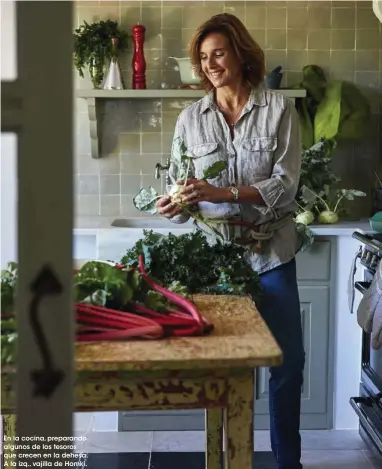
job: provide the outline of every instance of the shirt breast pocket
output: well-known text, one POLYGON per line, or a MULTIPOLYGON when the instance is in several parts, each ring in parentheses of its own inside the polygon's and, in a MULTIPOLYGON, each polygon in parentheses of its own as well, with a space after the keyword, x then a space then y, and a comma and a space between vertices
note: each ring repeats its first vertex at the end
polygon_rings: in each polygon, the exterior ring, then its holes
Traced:
MULTIPOLYGON (((204 178, 204 171, 208 168, 214 163, 222 159, 220 154, 218 150, 218 144, 215 142, 209 142, 188 147, 187 152, 187 156, 191 157, 195 176, 198 180, 204 178)), ((218 178, 209 179, 207 181, 211 183, 218 180, 220 176, 216 177, 218 178)))
POLYGON ((247 139, 242 142, 242 158, 243 178, 246 179, 246 183, 251 184, 270 177, 273 169, 273 156, 277 146, 277 137, 254 137, 256 138, 247 139))

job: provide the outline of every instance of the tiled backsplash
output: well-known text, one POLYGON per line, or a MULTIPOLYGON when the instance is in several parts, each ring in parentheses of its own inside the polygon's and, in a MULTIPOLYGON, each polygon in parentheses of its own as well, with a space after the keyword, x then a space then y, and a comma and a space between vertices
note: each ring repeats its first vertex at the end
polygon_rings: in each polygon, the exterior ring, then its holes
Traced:
MULTIPOLYGON (((355 82, 370 100, 373 114, 368 134, 361 143, 342 142, 333 159, 333 165, 347 187, 358 188, 369 192, 375 181, 372 172, 373 168, 382 168, 382 28, 372 11, 372 1, 303 1, 83 1, 76 4, 75 27, 85 20, 89 22, 110 19, 117 20, 121 27, 129 31, 134 24, 141 22, 147 29, 144 47, 147 69, 146 76, 148 88, 157 89, 180 84, 179 73, 175 68, 175 62, 168 56, 186 56, 189 42, 197 26, 211 15, 221 12, 230 12, 241 18, 254 37, 265 50, 267 70, 282 64, 284 70, 283 87, 292 85, 300 81, 302 66, 315 63, 323 68, 328 79, 337 78, 355 82)), ((91 159, 88 114, 85 100, 76 99, 77 138, 76 143, 76 215, 139 216, 132 204, 132 197, 140 188, 151 185, 161 191, 162 182, 153 177, 156 162, 164 163, 169 154, 176 117, 189 100, 102 100, 100 125, 101 159, 91 159)), ((132 42, 121 60, 126 87, 131 88, 132 42)), ((368 215, 370 208, 370 198, 353 203, 356 215, 368 215)), ((76 88, 93 88, 88 79, 80 79, 74 70, 76 88)))

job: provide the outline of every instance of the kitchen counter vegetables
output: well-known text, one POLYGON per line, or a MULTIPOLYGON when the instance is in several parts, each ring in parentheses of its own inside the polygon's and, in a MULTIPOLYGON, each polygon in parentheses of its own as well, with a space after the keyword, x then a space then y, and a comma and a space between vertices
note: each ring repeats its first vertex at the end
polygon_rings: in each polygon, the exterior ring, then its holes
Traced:
MULTIPOLYGON (((175 204, 182 208, 183 213, 185 213, 195 220, 203 224, 211 230, 217 242, 224 243, 224 239, 220 232, 215 227, 218 221, 206 218, 200 211, 197 204, 190 206, 181 202, 181 193, 184 187, 183 185, 173 184, 167 187, 167 194, 175 204)), ((187 154, 187 149, 183 141, 179 137, 174 141, 173 148, 173 153, 177 155, 177 160, 180 162, 176 179, 185 181, 185 184, 193 173, 193 168, 192 157, 187 154)), ((157 193, 150 185, 148 189, 142 188, 134 198, 132 203, 139 211, 153 215, 158 213, 156 206, 156 201, 164 196, 157 193)), ((202 180, 214 179, 219 176, 222 171, 226 170, 228 165, 225 161, 217 161, 210 166, 204 169, 202 180)))
MULTIPOLYGON (((145 271, 144 258, 141 254, 138 259, 139 266, 135 268, 101 261, 90 261, 84 264, 80 270, 74 272, 74 303, 76 314, 76 342, 86 342, 120 340, 129 338, 156 339, 171 336, 186 336, 207 334, 213 330, 213 325, 200 315, 192 300, 176 292, 177 285, 170 285, 170 290, 156 283, 145 271)), ((1 301, 2 305, 1 322, 1 360, 3 365, 13 363, 15 356, 17 337, 17 321, 14 304, 17 281, 17 264, 13 263, 1 272, 1 301)))
MULTIPOLYGON (((204 235, 200 232, 177 236, 170 234, 166 236, 148 231, 144 231, 144 238, 137 242, 133 249, 128 250, 121 263, 101 261, 89 261, 73 274, 74 297, 76 316, 76 342, 105 341, 131 339, 159 339, 171 336, 199 336, 209 334, 215 326, 202 317, 191 298, 194 293, 237 295, 259 294, 258 275, 246 263, 243 257, 244 249, 238 245, 219 244, 209 246, 204 235)), ((13 363, 15 355, 17 336, 17 328, 14 302, 17 283, 17 263, 10 263, 1 273, 1 361, 3 365, 13 363)))
POLYGON ((234 243, 227 242, 223 244, 217 243, 210 245, 203 233, 197 230, 186 234, 176 235, 171 233, 164 235, 148 230, 143 230, 144 236, 121 258, 120 263, 137 268, 139 255, 144 255, 147 270, 151 277, 157 279, 163 284, 175 288, 180 292, 192 294, 199 293, 208 294, 245 295, 250 293, 256 297, 260 292, 260 287, 258 274, 252 270, 245 260, 245 248, 234 243))
POLYGON ((305 203, 305 209, 299 216, 302 224, 301 217, 305 216, 311 222, 313 221, 314 217, 312 210, 315 209, 318 214, 318 222, 321 224, 331 224, 339 222, 339 214, 345 210, 342 204, 345 199, 351 201, 358 197, 362 197, 366 196, 366 193, 353 189, 342 189, 332 190, 327 186, 318 194, 311 189, 303 185, 302 190, 302 197, 305 203))

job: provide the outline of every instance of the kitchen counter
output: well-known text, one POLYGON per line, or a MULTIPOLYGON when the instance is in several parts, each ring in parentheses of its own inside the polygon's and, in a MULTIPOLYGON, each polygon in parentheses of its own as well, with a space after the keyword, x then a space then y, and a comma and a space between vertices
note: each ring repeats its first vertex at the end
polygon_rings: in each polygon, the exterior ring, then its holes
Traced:
MULTIPOLYGON (((128 227, 122 227, 112 226, 113 221, 117 219, 116 217, 80 217, 75 221, 74 232, 75 235, 94 235, 102 231, 105 235, 105 231, 116 232, 121 232, 133 229, 158 229, 184 230, 188 230, 193 228, 192 223, 188 222, 184 224, 174 224, 167 220, 157 217, 140 217, 124 219, 131 225, 128 227)), ((353 232, 357 230, 366 233, 370 233, 374 231, 370 228, 369 219, 359 219, 361 220, 341 221, 335 224, 326 225, 322 224, 314 224, 309 226, 315 236, 351 236, 353 232)))

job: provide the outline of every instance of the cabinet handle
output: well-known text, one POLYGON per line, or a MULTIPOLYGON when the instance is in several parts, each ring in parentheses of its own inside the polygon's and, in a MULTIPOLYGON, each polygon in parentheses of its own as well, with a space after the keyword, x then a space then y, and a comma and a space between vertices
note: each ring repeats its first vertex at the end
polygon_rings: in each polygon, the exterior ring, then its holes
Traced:
POLYGON ((51 350, 49 346, 47 338, 40 321, 38 317, 38 308, 45 296, 54 296, 59 295, 63 292, 63 287, 59 280, 53 271, 49 266, 45 265, 36 276, 30 287, 32 294, 32 298, 29 309, 29 319, 42 360, 43 364, 43 368, 31 371, 31 377, 35 385, 33 396, 42 396, 46 398, 50 398, 64 378, 64 372, 56 368, 53 361, 51 350))

